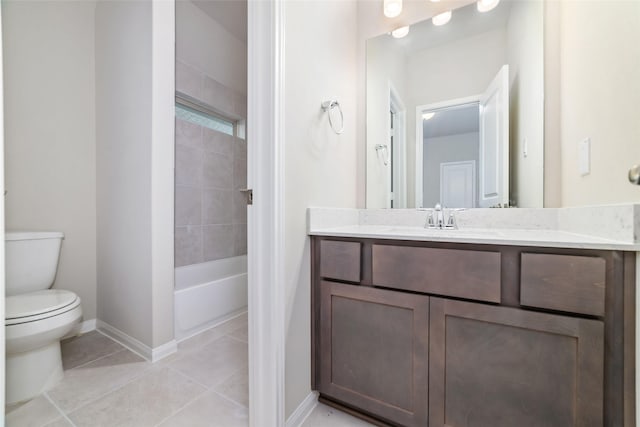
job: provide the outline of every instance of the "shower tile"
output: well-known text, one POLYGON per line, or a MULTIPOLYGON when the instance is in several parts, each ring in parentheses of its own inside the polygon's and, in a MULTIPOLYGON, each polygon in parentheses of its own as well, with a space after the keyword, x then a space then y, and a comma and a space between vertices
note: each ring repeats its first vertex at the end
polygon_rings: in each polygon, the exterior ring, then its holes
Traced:
POLYGON ((213 107, 217 110, 227 115, 235 115, 234 100, 234 91, 226 86, 207 76, 204 77, 203 85, 202 100, 207 104, 213 107))
POLYGON ((178 267, 198 263, 203 261, 202 228, 201 226, 187 226, 185 227, 176 227, 175 232, 175 267, 178 267))
POLYGON ((233 195, 231 190, 211 189, 206 189, 202 191, 203 197, 203 216, 202 220, 204 225, 219 224, 227 224, 232 223, 233 217, 233 195))
POLYGON ((202 148, 203 142, 202 134, 203 130, 202 126, 177 118, 176 117, 175 129, 176 135, 175 140, 176 144, 179 144, 193 148, 200 149, 202 148))
POLYGON ((203 146, 204 150, 214 152, 229 157, 233 157, 235 138, 232 136, 221 132, 206 128, 203 129, 203 146))
POLYGON ((233 187, 236 189, 247 188, 247 141, 236 137, 236 142, 234 145, 234 182, 233 187))
POLYGON ((236 114, 241 117, 246 118, 247 116, 247 96, 243 94, 237 93, 239 94, 236 94, 235 106, 236 114))
POLYGON ((209 188, 231 189, 233 185, 233 162, 231 158, 217 153, 209 152, 205 152, 203 158, 203 186, 209 188))
POLYGON ((198 187, 193 187, 177 185, 175 193, 175 226, 196 225, 202 225, 202 190, 198 187))
POLYGON ((235 241, 235 256, 247 254, 247 224, 234 224, 233 229, 235 241))
POLYGON ((124 349, 123 346, 96 331, 93 331, 68 339, 62 341, 61 346, 62 360, 64 369, 71 369, 96 360, 124 349))
POLYGON ((205 394, 169 418, 159 425, 161 427, 181 427, 185 426, 196 427, 246 427, 249 425, 248 412, 247 408, 230 401, 213 391, 210 391, 205 394))
POLYGON ((247 224, 247 200, 245 195, 238 190, 233 190, 233 221, 231 221, 235 224, 247 224))
POLYGON ((70 419, 77 427, 88 426, 96 427, 105 426, 151 426, 155 425, 178 410, 205 391, 203 386, 168 368, 157 367, 149 370, 141 377, 85 406, 69 414, 70 419))
POLYGON ((202 174, 203 166, 202 151, 178 144, 176 145, 175 162, 175 183, 178 185, 185 185, 200 186, 202 182, 202 174))
POLYGON ((202 73, 180 61, 176 61, 176 67, 175 71, 176 75, 176 91, 181 92, 194 98, 198 99, 202 99, 203 77, 202 73))
POLYGON ((48 393, 53 402, 64 412, 70 412, 133 380, 143 374, 147 369, 151 367, 151 363, 130 351, 126 349, 77 368, 67 370, 62 381, 48 393))
POLYGON ((40 426, 59 419, 63 416, 45 396, 39 396, 23 404, 13 405, 6 409, 6 417, 5 419, 7 427, 40 426))
POLYGON ((208 387, 219 385, 237 373, 247 368, 248 364, 248 348, 247 344, 231 338, 224 336, 200 347, 199 351, 190 353, 168 365, 195 381, 208 387))
POLYGON ((233 231, 233 225, 227 224, 229 225, 215 225, 203 226, 203 235, 204 261, 208 261, 231 257, 235 255, 235 237, 233 231))

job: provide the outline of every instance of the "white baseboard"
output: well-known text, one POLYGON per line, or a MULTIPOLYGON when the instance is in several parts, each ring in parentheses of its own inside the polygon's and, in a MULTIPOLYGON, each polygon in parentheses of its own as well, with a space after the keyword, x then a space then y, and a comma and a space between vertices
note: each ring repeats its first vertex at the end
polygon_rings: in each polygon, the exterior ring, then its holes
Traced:
POLYGON ((80 334, 84 334, 95 330, 96 328, 96 319, 89 319, 91 320, 86 320, 81 323, 78 332, 80 334))
POLYGON ((158 347, 152 348, 114 327, 100 320, 96 320, 97 331, 110 338, 147 360, 152 362, 156 362, 176 352, 177 350, 177 344, 175 340, 172 340, 158 347))
POLYGON ((301 426, 318 404, 318 394, 312 391, 300 404, 295 410, 288 418, 286 421, 285 427, 297 427, 301 426))

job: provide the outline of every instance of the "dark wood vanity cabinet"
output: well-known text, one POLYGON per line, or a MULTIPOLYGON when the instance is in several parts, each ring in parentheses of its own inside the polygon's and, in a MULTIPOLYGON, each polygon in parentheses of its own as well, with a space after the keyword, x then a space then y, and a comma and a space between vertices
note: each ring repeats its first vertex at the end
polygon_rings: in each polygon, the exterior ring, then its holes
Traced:
POLYGON ((380 425, 446 427, 494 427, 635 426, 635 253, 622 252, 360 239, 312 237, 312 385, 324 402, 340 407, 380 425))
POLYGON ((322 281, 320 285, 320 323, 324 326, 320 331, 321 366, 318 387, 320 392, 344 402, 350 403, 364 411, 405 426, 426 426, 428 414, 428 393, 429 297, 421 295, 414 295, 369 287, 359 287, 337 283, 322 281))
POLYGON ((603 426, 603 396, 604 354, 603 321, 562 316, 439 298, 431 298, 430 337, 430 404, 429 425, 433 427, 456 427, 489 426, 498 427, 531 426, 559 427, 572 426, 603 426))

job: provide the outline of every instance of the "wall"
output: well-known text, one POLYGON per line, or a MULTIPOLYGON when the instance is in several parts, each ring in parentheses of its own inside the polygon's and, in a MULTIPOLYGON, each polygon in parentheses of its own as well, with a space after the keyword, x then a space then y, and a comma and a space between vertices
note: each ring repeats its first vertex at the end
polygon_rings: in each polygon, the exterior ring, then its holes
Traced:
POLYGON ((58 271, 54 287, 71 290, 81 297, 84 320, 96 318, 96 177, 94 53, 94 13, 96 5, 93 1, 22 2, 7 1, 2 3, 3 23, 6 181, 6 228, 11 229, 58 230, 65 234, 58 271))
POLYGON ((441 202, 440 191, 440 164, 446 162, 453 162, 460 161, 475 160, 476 168, 476 176, 478 171, 479 148, 478 144, 479 138, 478 132, 467 133, 440 137, 428 138, 424 138, 423 167, 425 172, 423 178, 424 206, 432 207, 441 202))
POLYGON ((216 21, 207 15, 190 1, 176 1, 176 56, 180 61, 193 67, 223 85, 246 96, 247 90, 247 47, 246 43, 238 39, 226 30, 216 21))
POLYGON ((96 11, 96 131, 97 153, 97 241, 98 319, 151 349, 173 339, 173 193, 173 98, 174 94, 173 5, 161 2, 99 2, 96 11))
POLYGON ((285 416, 289 416, 310 392, 310 262, 309 239, 306 233, 306 209, 310 206, 356 207, 356 125, 357 47, 354 26, 356 22, 356 3, 352 1, 318 1, 284 2, 285 49, 284 56, 284 92, 285 139, 284 143, 285 167, 285 265, 286 283, 285 416), (330 130, 326 115, 320 109, 321 102, 332 97, 339 99, 344 112, 345 132, 338 136, 330 130))
POLYGON ((510 90, 510 198, 519 207, 542 207, 544 203, 544 48, 543 22, 544 3, 529 1, 527 2, 513 2, 507 27, 507 55, 509 67, 510 90), (524 152, 526 139, 527 149, 526 157, 524 152))
MULTIPOLYGON (((407 59, 402 50, 397 47, 396 40, 391 37, 382 37, 369 42, 367 53, 367 108, 366 151, 369 155, 369 160, 366 164, 367 185, 366 190, 367 208, 383 208, 390 207, 390 175, 391 165, 384 165, 382 151, 379 158, 375 149, 375 145, 389 145, 390 125, 389 113, 390 105, 390 84, 396 90, 403 102, 407 101, 406 84, 406 63, 407 59)), ((410 195, 412 200, 414 195, 410 195)))
POLYGON ((640 64, 640 1, 600 1, 582 2, 562 1, 560 13, 560 94, 561 194, 561 205, 568 206, 620 203, 640 200, 639 188, 628 183, 627 172, 631 165, 640 162, 640 82, 638 75, 640 64), (591 174, 584 176, 580 175, 578 167, 578 143, 585 138, 591 138, 591 174))

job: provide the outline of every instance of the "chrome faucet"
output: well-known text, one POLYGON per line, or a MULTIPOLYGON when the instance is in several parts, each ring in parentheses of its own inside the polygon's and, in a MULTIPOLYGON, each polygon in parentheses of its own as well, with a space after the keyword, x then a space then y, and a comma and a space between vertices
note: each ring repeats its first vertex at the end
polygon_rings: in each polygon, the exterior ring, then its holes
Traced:
POLYGON ((441 204, 437 203, 434 208, 427 216, 427 220, 424 228, 439 229, 457 229, 457 226, 454 214, 455 210, 451 209, 448 212, 444 210, 441 204))

